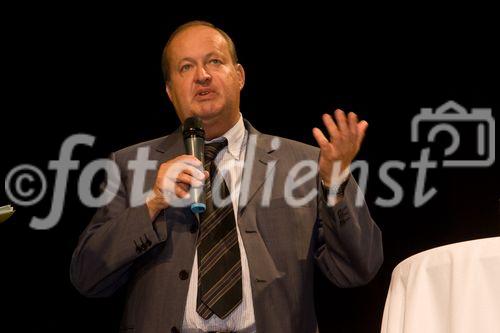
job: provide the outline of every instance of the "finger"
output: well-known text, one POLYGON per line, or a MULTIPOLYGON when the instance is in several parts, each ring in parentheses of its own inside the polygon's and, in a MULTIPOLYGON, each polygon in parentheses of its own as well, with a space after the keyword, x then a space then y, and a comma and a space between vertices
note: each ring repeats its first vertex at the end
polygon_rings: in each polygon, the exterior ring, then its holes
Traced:
POLYGON ((178 183, 184 183, 184 184, 196 187, 201 187, 203 184, 203 182, 185 173, 179 173, 175 179, 175 182, 178 183))
POLYGON ((197 168, 191 165, 186 164, 182 162, 177 162, 172 165, 166 170, 166 177, 174 181, 178 181, 178 179, 183 179, 184 176, 180 175, 186 175, 194 179, 199 179, 200 181, 204 180, 204 173, 197 168))
POLYGON ((338 109, 335 112, 335 118, 339 131, 345 134, 349 129, 347 122, 347 119, 345 114, 342 110, 338 109))
POLYGON ((191 187, 189 185, 182 183, 176 183, 176 187, 177 186, 181 187, 184 191, 189 192, 191 187))
POLYGON ((185 169, 181 171, 201 181, 207 178, 204 172, 197 168, 193 166, 189 165, 185 165, 185 169))
POLYGON ((363 120, 357 124, 358 132, 358 141, 357 143, 359 148, 365 136, 367 128, 368 128, 368 122, 367 122, 363 120))
POLYGON ((321 130, 317 128, 313 128, 313 135, 319 146, 321 150, 326 151, 327 151, 332 148, 331 147, 329 140, 327 139, 321 130))
POLYGON ((160 186, 158 186, 161 192, 165 195, 168 193, 173 193, 175 188, 176 184, 175 182, 167 178, 164 178, 161 183, 160 186))
POLYGON ((338 137, 339 130, 338 130, 337 126, 334 121, 332 117, 328 114, 324 114, 322 118, 323 120, 323 122, 329 134, 330 138, 330 140, 338 137))
POLYGON ((348 115, 348 124, 350 131, 352 135, 357 136, 358 134, 358 125, 357 127, 358 121, 358 117, 354 112, 350 112, 348 115))
POLYGON ((177 156, 177 161, 185 163, 191 165, 195 167, 203 167, 203 166, 200 160, 194 156, 192 155, 182 155, 178 157, 177 156))
POLYGON ((188 190, 187 192, 183 187, 179 186, 176 186, 175 189, 175 195, 179 198, 184 199, 188 199, 190 198, 190 194, 188 190))

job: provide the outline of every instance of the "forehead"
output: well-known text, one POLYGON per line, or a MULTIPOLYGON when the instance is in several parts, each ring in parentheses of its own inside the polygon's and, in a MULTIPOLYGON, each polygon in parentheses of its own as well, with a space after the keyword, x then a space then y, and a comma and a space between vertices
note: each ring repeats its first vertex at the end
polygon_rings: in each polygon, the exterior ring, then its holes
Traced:
POLYGON ((227 42, 221 34, 217 30, 204 26, 194 26, 182 31, 174 37, 169 46, 168 51, 169 57, 171 61, 175 62, 187 57, 192 58, 202 57, 211 52, 217 52, 228 55, 229 53, 229 47, 227 42))

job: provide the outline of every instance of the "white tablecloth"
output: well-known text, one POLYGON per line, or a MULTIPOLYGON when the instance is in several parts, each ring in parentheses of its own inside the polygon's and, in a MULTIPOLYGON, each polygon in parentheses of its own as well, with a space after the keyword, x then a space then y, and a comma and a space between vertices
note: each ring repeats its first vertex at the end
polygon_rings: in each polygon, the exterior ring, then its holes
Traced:
POLYGON ((384 311, 381 333, 500 333, 500 236, 448 245, 429 250, 413 256, 403 261, 394 269, 384 311))

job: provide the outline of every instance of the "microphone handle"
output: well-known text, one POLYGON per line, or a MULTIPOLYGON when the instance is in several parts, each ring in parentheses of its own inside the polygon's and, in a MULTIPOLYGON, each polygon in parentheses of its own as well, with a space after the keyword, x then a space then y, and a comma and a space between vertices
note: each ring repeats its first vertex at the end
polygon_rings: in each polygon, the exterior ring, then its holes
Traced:
MULTIPOLYGON (((200 137, 196 136, 192 136, 184 140, 187 154, 195 156, 197 158, 204 164, 204 139, 200 137)), ((203 187, 196 187, 192 186, 190 192, 193 202, 191 205, 191 209, 193 213, 202 213, 206 210, 206 206, 205 195, 203 187)))

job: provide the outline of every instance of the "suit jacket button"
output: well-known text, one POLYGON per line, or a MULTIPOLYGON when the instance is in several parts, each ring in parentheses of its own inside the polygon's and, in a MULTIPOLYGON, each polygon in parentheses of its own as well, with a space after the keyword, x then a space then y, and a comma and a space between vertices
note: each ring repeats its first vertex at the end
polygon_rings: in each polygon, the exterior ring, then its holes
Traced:
POLYGON ((189 277, 189 273, 185 270, 181 270, 179 273, 179 277, 181 280, 185 280, 189 277))
POLYGON ((174 326, 174 327, 171 328, 171 333, 180 333, 179 329, 178 328, 174 326))

